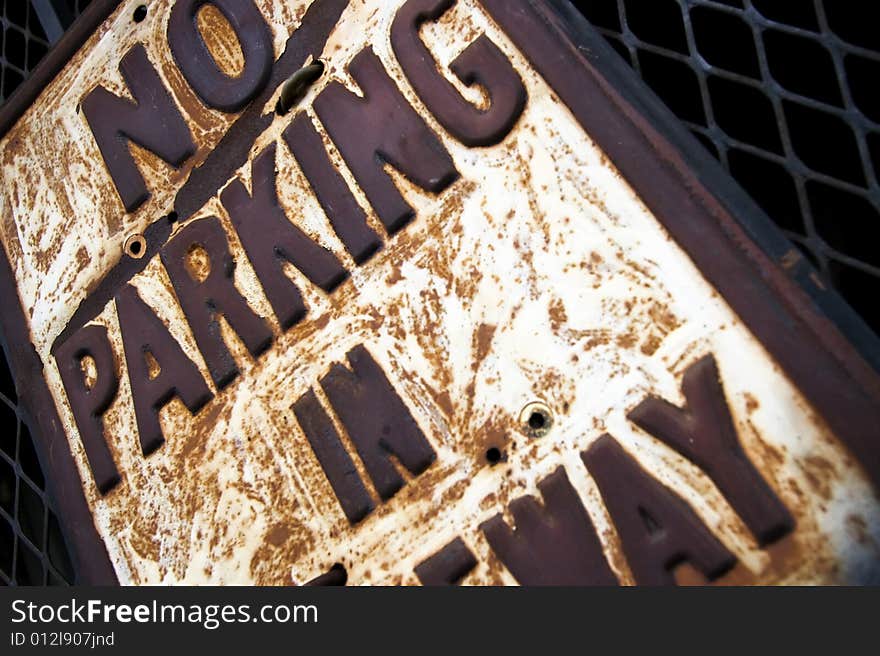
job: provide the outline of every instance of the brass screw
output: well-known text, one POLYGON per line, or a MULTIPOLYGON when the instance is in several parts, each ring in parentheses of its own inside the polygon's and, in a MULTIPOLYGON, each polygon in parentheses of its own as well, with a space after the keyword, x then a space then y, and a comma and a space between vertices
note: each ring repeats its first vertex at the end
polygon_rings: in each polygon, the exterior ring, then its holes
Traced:
POLYGON ((521 431, 529 437, 536 438, 542 437, 549 432, 553 424, 553 416, 549 407, 544 403, 540 401, 534 401, 527 404, 522 410, 520 414, 520 423, 521 431))

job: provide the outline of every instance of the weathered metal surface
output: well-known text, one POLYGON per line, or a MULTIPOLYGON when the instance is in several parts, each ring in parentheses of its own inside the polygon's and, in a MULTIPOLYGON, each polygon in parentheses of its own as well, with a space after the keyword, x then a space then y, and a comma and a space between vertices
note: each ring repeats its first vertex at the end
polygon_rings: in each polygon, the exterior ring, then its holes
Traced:
MULTIPOLYGON (((443 582, 487 584, 530 582, 497 516, 518 530, 529 522, 521 497, 534 496, 579 525, 579 549, 590 550, 590 521, 608 565, 583 569, 596 582, 647 582, 628 523, 614 512, 605 480, 593 467, 620 467, 609 438, 688 508, 670 522, 707 543, 707 561, 717 556, 720 583, 830 583, 863 581, 880 576, 880 509, 867 472, 633 190, 530 61, 476 0, 460 0, 419 32, 445 80, 473 105, 486 110, 492 100, 451 73, 449 64, 483 33, 499 48, 523 83, 528 101, 509 133, 495 145, 468 147, 442 126, 403 72, 388 35, 401 2, 350 2, 319 54, 326 71, 291 113, 271 119, 250 149, 248 159, 202 208, 172 225, 169 243, 201 219, 219 217, 234 260, 234 286, 271 329, 271 344, 251 348, 224 319, 219 330, 239 373, 220 381, 202 354, 169 274, 169 262, 152 250, 130 282, 193 363, 211 394, 189 408, 176 395, 159 413, 164 443, 146 448, 136 417, 116 300, 100 306, 90 324, 105 327, 119 377, 118 389, 101 421, 120 480, 102 493, 96 484, 52 347, 79 307, 123 257, 135 258, 132 239, 175 208, 175 195, 240 115, 205 108, 173 61, 165 36, 172 2, 156 0, 139 24, 123 3, 0 143, 4 192, 0 198, 0 236, 12 267, 34 344, 80 474, 85 497, 120 582, 304 584, 342 563, 349 584, 443 582), (446 150, 459 175, 434 193, 385 165, 415 217, 390 235, 312 105, 329 83, 362 94, 347 66, 370 47, 398 89, 446 150), (132 148, 151 197, 127 214, 79 104, 98 83, 120 97, 130 95, 117 67, 124 53, 140 42, 191 129, 197 152, 177 171, 143 148, 132 148), (278 203, 289 220, 333 255, 351 276, 324 289, 290 264, 284 270, 301 291, 307 314, 283 329, 230 216, 224 192, 238 180, 252 193, 252 162, 274 143, 278 203), (363 348, 389 380, 434 455, 422 464, 392 462, 403 487, 384 489, 358 448, 358 437, 324 381, 337 364, 352 367, 363 348), (746 457, 770 488, 735 507, 736 485, 658 437, 645 400, 655 397, 695 412, 708 406, 723 426, 725 405, 746 457), (297 115, 309 118, 383 248, 354 256, 332 224, 283 133, 297 115), (346 455, 362 484, 361 497, 344 504, 331 483, 330 459, 346 455), (317 403, 345 449, 321 452, 304 428, 317 403), (745 506, 773 509, 777 500, 795 523, 776 522, 762 536, 745 506), (712 363, 714 368, 686 399, 688 376, 696 376, 712 363)), ((212 9, 199 14, 209 50, 228 75, 243 70, 245 61, 227 22, 212 9)), ((311 2, 258 0, 278 58, 311 2)), ((205 280, 218 263, 196 249, 186 266, 194 280, 205 280)), ((673 572, 681 582, 704 579, 702 574, 689 562, 673 572)), ((280 90, 274 91, 256 115, 272 115, 280 90)), ((86 387, 95 386, 94 361, 84 359, 86 387)), ((151 380, 165 372, 149 355, 145 363, 151 380)), ((533 552, 539 571, 558 566, 533 552)), ((649 484, 644 498, 669 506, 649 484)))

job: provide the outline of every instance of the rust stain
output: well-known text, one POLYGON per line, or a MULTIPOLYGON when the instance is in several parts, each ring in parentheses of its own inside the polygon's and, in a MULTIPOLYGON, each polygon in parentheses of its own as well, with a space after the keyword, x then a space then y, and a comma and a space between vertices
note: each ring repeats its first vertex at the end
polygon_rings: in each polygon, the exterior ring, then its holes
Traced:
POLYGON ((833 464, 821 456, 809 455, 802 462, 801 467, 808 483, 813 490, 823 499, 830 500, 832 495, 833 484, 838 477, 837 471, 833 464))
POLYGON ((453 418, 455 415, 455 407, 453 404, 449 390, 445 390, 439 392, 427 382, 423 382, 424 385, 437 405, 447 418, 453 418))
POLYGON ((266 539, 268 543, 275 547, 278 547, 285 543, 291 536, 290 530, 284 524, 277 524, 266 534, 266 539))
POLYGON ((405 279, 399 265, 393 265, 391 274, 386 278, 386 284, 391 286, 405 279))
POLYGON ((560 299, 555 299, 550 303, 549 310, 549 315, 553 331, 557 333, 568 324, 568 318, 564 304, 560 299))
POLYGON ((158 521, 154 518, 146 518, 138 517, 146 521, 135 521, 131 527, 130 542, 133 549, 137 552, 139 556, 147 560, 158 560, 160 553, 160 547, 158 531, 158 521))
POLYGON ((239 76, 244 68, 244 57, 239 42, 231 25, 219 9, 213 5, 207 4, 201 7, 197 13, 197 25, 205 44, 221 71, 228 76, 233 78, 239 76))
POLYGON ((475 334, 473 343, 474 357, 471 365, 474 371, 478 370, 481 364, 488 354, 491 347, 493 337, 497 329, 497 325, 486 324, 484 323, 479 325, 475 334))
POLYGON ((753 395, 747 392, 744 395, 746 402, 746 407, 747 411, 750 415, 760 408, 760 404, 757 398, 753 395))

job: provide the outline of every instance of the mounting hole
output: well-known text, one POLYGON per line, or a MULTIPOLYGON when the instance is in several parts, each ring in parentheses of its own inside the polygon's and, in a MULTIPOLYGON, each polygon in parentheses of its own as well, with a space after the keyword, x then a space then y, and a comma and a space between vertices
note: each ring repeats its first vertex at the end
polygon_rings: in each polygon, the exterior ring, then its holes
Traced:
POLYGON ((125 242, 123 248, 125 254, 134 259, 140 259, 146 254, 147 248, 147 243, 145 238, 140 234, 133 234, 128 237, 125 242))
POLYGON ((490 447, 486 452, 485 456, 486 460, 490 465, 494 465, 500 462, 502 458, 502 453, 500 449, 496 447, 490 447))
POLYGON ((547 434, 553 425, 553 416, 549 407, 544 403, 540 401, 533 401, 526 405, 520 413, 520 420, 521 430, 525 435, 535 438, 541 437, 547 434))
POLYGON ((178 215, 176 211, 172 211, 167 214, 167 220, 171 223, 176 223, 178 220, 178 215))
POLYGON ((282 85, 280 94, 275 108, 276 114, 283 116, 289 112, 305 95, 313 84, 324 74, 325 66, 323 61, 316 59, 297 71, 282 85))
POLYGON ((539 412, 535 411, 529 415, 528 422, 530 428, 534 430, 539 430, 545 427, 546 419, 545 415, 539 412))
POLYGON ((146 18, 147 14, 147 6, 142 4, 135 8, 133 15, 133 21, 137 23, 141 22, 146 18))

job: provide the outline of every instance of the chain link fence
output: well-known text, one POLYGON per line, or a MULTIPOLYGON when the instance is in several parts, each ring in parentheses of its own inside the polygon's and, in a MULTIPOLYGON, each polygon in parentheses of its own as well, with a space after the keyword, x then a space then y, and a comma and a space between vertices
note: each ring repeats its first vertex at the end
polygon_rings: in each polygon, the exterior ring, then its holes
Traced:
POLYGON ((758 203, 819 270, 824 280, 840 292, 875 332, 880 333, 880 306, 875 299, 880 267, 880 250, 876 246, 880 232, 880 186, 880 95, 875 91, 880 74, 880 41, 870 2, 828 0, 582 0, 576 3, 582 12, 758 203))
POLYGON ((28 0, 2 0, 2 8, 0 36, 0 64, 2 71, 0 78, 0 102, 5 101, 12 93, 29 75, 49 49, 49 43, 36 15, 34 8, 28 0))
MULTIPOLYGON (((37 457, 32 437, 18 407, 15 386, 4 354, 0 351, 0 583, 7 585, 64 585, 74 581, 75 577, 52 504, 46 490, 46 481, 37 457)), ((0 103, 4 102, 31 73, 63 31, 89 5, 89 0, 45 0, 41 2, 26 0, 0 0, 0 103), (47 18, 46 10, 50 8, 57 22, 49 25, 51 40, 41 22, 38 8, 47 18)), ((11 299, 0 299, 3 304, 18 301, 11 299)))
MULTIPOLYGON (((880 271, 880 215, 880 96, 875 89, 880 76, 880 41, 870 2, 825 0, 575 0, 575 5, 816 266, 823 278, 847 299, 874 331, 880 333, 880 305, 874 299, 880 271)), ((75 579, 31 439, 17 406, 15 388, 4 358, 0 358, 0 584, 62 584, 75 579)), ((60 33, 89 4, 89 0, 2 0, 0 47, 0 103, 25 80, 60 33), (46 21, 45 5, 52 7, 56 23, 46 21)))

